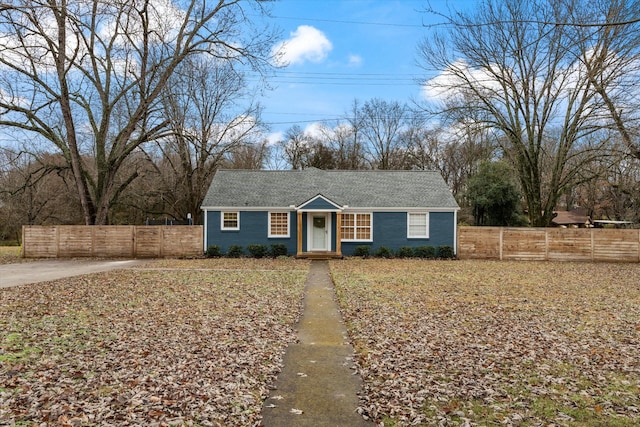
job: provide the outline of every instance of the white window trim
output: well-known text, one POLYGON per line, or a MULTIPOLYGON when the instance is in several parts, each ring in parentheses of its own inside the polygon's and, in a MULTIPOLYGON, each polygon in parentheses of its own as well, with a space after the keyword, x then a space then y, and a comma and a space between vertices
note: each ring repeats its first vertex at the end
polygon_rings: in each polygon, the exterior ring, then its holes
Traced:
POLYGON ((429 212, 407 212, 407 239, 429 239, 429 212), (410 219, 411 215, 425 215, 426 222, 425 227, 425 235, 412 235, 410 229, 410 219))
POLYGON ((268 238, 290 238, 290 233, 291 225, 290 220, 291 216, 289 211, 269 211, 268 214, 268 238), (274 213, 286 213, 287 215, 287 234, 285 235, 272 235, 271 232, 271 214, 273 214, 274 213))
MULTIPOLYGON (((343 216, 345 215, 349 215, 368 214, 370 218, 370 239, 345 239, 343 236, 341 239, 342 242, 374 242, 373 231, 373 217, 374 217, 372 212, 366 212, 359 211, 355 212, 343 212, 343 216)), ((355 228, 354 230, 354 236, 357 235, 355 228)), ((343 225, 341 223, 341 228, 343 225)))
POLYGON ((240 230, 240 212, 238 211, 221 211, 220 214, 220 227, 221 231, 236 231, 240 230), (226 213, 235 213, 237 216, 237 226, 235 227, 225 227, 224 222, 224 214, 226 213))

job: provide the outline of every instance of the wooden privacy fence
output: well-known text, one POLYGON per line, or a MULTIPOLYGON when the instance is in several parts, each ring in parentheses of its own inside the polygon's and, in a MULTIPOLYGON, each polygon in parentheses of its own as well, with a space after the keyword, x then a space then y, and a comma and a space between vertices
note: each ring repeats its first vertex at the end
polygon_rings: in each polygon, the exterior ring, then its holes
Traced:
POLYGON ((479 227, 458 227, 458 257, 462 259, 530 260, 581 261, 599 261, 640 262, 640 229, 593 229, 532 228, 479 227))
POLYGON ((26 258, 55 257, 115 257, 138 258, 198 256, 203 254, 203 226, 58 226, 23 226, 22 235, 23 248, 22 256, 26 258))

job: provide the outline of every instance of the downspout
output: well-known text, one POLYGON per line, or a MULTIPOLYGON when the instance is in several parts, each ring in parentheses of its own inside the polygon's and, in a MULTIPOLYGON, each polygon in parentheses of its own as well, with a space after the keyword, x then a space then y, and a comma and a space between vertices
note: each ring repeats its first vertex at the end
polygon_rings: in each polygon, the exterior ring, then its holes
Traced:
POLYGON ((203 226, 204 224, 203 231, 204 234, 203 239, 203 243, 204 247, 203 248, 203 252, 207 252, 206 251, 208 247, 208 210, 204 208, 202 209, 204 213, 204 217, 203 226))
POLYGON ((457 222, 457 214, 458 210, 453 210, 454 216, 454 239, 453 243, 454 243, 453 247, 454 251, 454 256, 458 257, 457 256, 458 243, 457 234, 458 229, 457 222))

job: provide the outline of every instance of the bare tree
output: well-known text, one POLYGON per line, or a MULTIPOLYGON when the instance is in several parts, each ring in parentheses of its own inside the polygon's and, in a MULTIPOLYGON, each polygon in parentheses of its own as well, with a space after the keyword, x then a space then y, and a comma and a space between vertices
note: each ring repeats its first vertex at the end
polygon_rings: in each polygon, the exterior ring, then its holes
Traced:
POLYGON ((545 226, 550 223, 553 209, 564 189, 573 182, 582 165, 601 152, 598 148, 588 152, 580 151, 580 141, 600 129, 608 111, 593 82, 602 78, 606 68, 598 65, 602 57, 583 50, 598 43, 600 32, 593 32, 591 41, 586 45, 580 34, 585 17, 575 15, 574 11, 589 7, 587 0, 487 0, 474 12, 456 14, 446 35, 438 34, 420 44, 420 58, 426 68, 443 70, 441 74, 427 82, 427 91, 432 97, 444 100, 437 106, 443 118, 457 121, 471 118, 497 134, 497 141, 516 168, 532 226, 545 226))
POLYGON ((580 46, 581 60, 593 89, 601 98, 609 113, 610 128, 618 131, 627 150, 632 156, 640 159, 640 95, 637 85, 640 76, 640 8, 636 0, 613 0, 608 2, 589 2, 588 7, 580 8, 574 11, 582 21, 601 19, 602 24, 594 27, 580 27, 576 29, 576 40, 580 46), (621 21, 629 24, 620 25, 621 21))
POLYGON ((378 169, 405 169, 407 165, 406 151, 401 143, 400 135, 404 127, 408 124, 409 112, 406 106, 396 102, 389 102, 375 98, 363 104, 360 112, 362 119, 362 133, 367 142, 366 146, 369 156, 369 161, 372 167, 378 169))
POLYGON ((235 169, 262 169, 270 156, 271 148, 267 140, 263 140, 254 144, 242 145, 236 147, 230 152, 228 154, 224 163, 224 168, 235 169))
POLYGON ((0 208, 0 241, 6 236, 19 241, 23 224, 71 224, 81 219, 79 212, 79 202, 74 192, 70 191, 73 187, 73 179, 61 155, 44 155, 40 158, 36 159, 25 153, 6 149, 0 149, 0 208))
POLYGON ((264 129, 260 122, 260 108, 252 102, 248 92, 249 88, 242 72, 234 68, 232 63, 199 55, 186 59, 174 74, 162 97, 164 116, 168 119, 170 135, 156 142, 155 147, 162 153, 156 164, 160 182, 156 191, 163 194, 165 214, 178 218, 184 218, 188 214, 198 212, 215 171, 226 163, 228 156, 239 150, 260 144, 264 129))
POLYGON ((333 128, 327 125, 322 126, 321 131, 325 142, 332 150, 336 169, 351 170, 365 169, 366 165, 365 156, 361 142, 358 139, 359 128, 355 120, 348 118, 343 122, 337 122, 333 128))
POLYGON ((297 170, 303 169, 307 166, 305 160, 307 157, 310 150, 311 141, 302 128, 298 125, 294 125, 285 132, 285 139, 279 142, 279 144, 282 148, 283 155, 292 169, 297 170))
POLYGON ((134 173, 117 181, 116 177, 128 156, 143 144, 162 136, 167 123, 160 113, 159 98, 174 72, 186 58, 199 53, 257 68, 264 67, 270 54, 271 41, 268 33, 253 26, 249 18, 262 12, 264 2, 235 0, 164 2, 153 0, 108 2, 96 0, 78 2, 33 0, 9 0, 0 9, 0 68, 0 126, 27 132, 32 140, 50 144, 62 155, 72 170, 85 224, 103 224, 109 222, 109 211, 118 195, 138 176, 134 173), (247 8, 254 8, 254 15, 247 8))
POLYGON ((364 118, 362 114, 360 102, 355 98, 351 105, 350 110, 346 112, 342 122, 333 127, 332 132, 326 132, 325 137, 329 140, 335 151, 336 163, 336 167, 340 169, 357 170, 366 168, 366 155, 363 139, 362 129, 364 125, 364 118))
POLYGON ((563 202, 568 210, 578 206, 585 208, 592 219, 623 220, 631 221, 636 224, 640 222, 640 159, 629 154, 625 143, 615 130, 611 130, 613 142, 610 150, 593 161, 583 169, 583 173, 577 182, 563 194, 563 202))
POLYGON ((329 144, 322 139, 316 137, 311 139, 311 144, 306 154, 305 163, 305 167, 313 167, 325 170, 332 169, 336 169, 337 162, 336 161, 335 152, 329 144))

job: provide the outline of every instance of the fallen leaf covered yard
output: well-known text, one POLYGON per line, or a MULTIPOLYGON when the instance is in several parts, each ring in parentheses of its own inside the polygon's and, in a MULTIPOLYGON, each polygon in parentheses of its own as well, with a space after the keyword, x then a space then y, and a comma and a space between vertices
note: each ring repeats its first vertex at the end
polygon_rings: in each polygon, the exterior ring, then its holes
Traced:
POLYGON ((459 207, 439 173, 431 171, 360 171, 322 170, 310 168, 299 171, 271 171, 221 170, 216 173, 202 205, 205 225, 204 250, 211 245, 218 245, 224 252, 234 245, 245 246, 255 244, 269 245, 284 244, 288 253, 300 257, 352 255, 358 246, 385 247, 394 250, 404 246, 445 246, 456 247, 456 218, 459 207))

